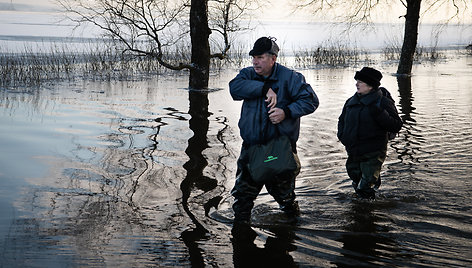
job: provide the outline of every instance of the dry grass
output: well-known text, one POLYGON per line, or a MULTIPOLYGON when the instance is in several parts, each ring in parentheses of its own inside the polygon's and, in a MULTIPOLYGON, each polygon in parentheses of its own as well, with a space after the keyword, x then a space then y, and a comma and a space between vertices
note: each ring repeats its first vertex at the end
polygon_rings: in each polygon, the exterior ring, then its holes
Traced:
POLYGON ((301 68, 312 68, 316 66, 342 66, 355 65, 361 62, 368 62, 371 60, 368 53, 360 50, 356 48, 351 48, 346 45, 337 43, 332 43, 327 45, 321 45, 315 48, 310 49, 300 50, 295 53, 295 66, 301 68))
MULTIPOLYGON (((25 48, 21 53, 0 53, 0 87, 5 88, 29 86, 39 86, 46 83, 58 81, 72 81, 78 79, 87 79, 96 81, 125 80, 140 80, 147 79, 153 76, 173 72, 159 64, 155 58, 144 56, 139 56, 123 53, 121 49, 104 42, 91 44, 83 51, 69 51, 66 45, 52 45, 48 51, 30 48, 25 48)), ((237 50, 226 60, 212 59, 210 68, 217 72, 227 66, 237 66, 245 63, 242 50, 237 50)), ((172 64, 177 65, 181 62, 190 62, 190 47, 182 46, 165 55, 165 60, 172 64)))
POLYGON ((0 54, 0 87, 7 87, 30 86, 38 86, 44 83, 60 80, 73 80, 78 78, 82 78, 96 80, 104 80, 119 79, 123 80, 134 79, 137 75, 142 76, 154 75, 162 72, 164 68, 157 63, 154 59, 147 57, 134 57, 126 54, 120 53, 109 47, 95 47, 86 52, 73 52, 67 51, 65 47, 53 46, 50 51, 35 51, 25 48, 23 52, 19 53, 6 53, 0 54))
MULTIPOLYGON (((104 42, 91 44, 87 50, 78 52, 70 51, 66 45, 52 45, 48 51, 43 51, 26 47, 22 53, 0 53, 0 87, 5 88, 29 86, 39 86, 46 83, 61 81, 73 81, 77 79, 86 79, 98 81, 123 80, 140 80, 147 79, 153 76, 172 72, 162 66, 153 57, 139 57, 124 53, 117 47, 104 42)), ((278 60, 281 64, 293 62, 292 67, 307 69, 325 67, 352 66, 360 64, 374 64, 373 54, 338 43, 326 43, 317 47, 309 49, 299 49, 292 57, 288 57, 281 53, 278 60)), ((231 52, 225 60, 212 59, 210 68, 214 72, 218 72, 224 68, 238 68, 252 64, 250 58, 247 54, 247 47, 237 46, 232 48, 231 52)), ((446 56, 435 47, 428 48, 418 47, 415 54, 415 60, 435 60, 446 56)), ((165 56, 167 61, 175 64, 184 61, 190 61, 190 46, 182 46, 165 56)), ((392 61, 398 61, 401 53, 401 47, 397 45, 388 45, 382 50, 383 60, 392 61)), ((470 45, 467 51, 471 53, 470 45)))

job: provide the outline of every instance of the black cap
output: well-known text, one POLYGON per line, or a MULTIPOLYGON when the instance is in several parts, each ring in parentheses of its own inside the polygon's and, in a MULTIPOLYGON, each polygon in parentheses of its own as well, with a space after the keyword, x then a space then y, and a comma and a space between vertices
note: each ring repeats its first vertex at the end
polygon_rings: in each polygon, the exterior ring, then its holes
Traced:
POLYGON ((357 71, 354 77, 354 79, 362 81, 367 84, 377 89, 380 85, 380 81, 383 77, 381 73, 377 70, 369 67, 364 67, 359 71, 357 71))
POLYGON ((272 54, 277 56, 279 51, 279 47, 278 46, 275 42, 276 39, 272 37, 261 37, 254 43, 254 47, 253 48, 249 53, 250 56, 263 55, 261 54, 267 53, 272 54))

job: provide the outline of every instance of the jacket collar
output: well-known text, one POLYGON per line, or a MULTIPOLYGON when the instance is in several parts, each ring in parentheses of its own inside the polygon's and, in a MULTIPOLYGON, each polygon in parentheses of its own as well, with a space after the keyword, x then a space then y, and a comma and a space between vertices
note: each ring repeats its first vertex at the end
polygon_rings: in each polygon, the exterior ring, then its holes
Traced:
POLYGON ((377 101, 379 97, 382 97, 382 94, 380 90, 378 89, 376 89, 363 96, 358 95, 360 94, 355 93, 353 97, 348 101, 347 105, 350 106, 356 105, 359 104, 368 105, 377 101))
POLYGON ((273 66, 271 75, 266 79, 271 80, 278 80, 277 77, 278 77, 277 73, 279 64, 276 61, 274 65, 275 66, 273 66))
MULTIPOLYGON (((277 71, 278 71, 279 64, 276 62, 272 68, 271 76, 270 74, 268 77, 264 77, 260 75, 256 74, 256 76, 257 80, 264 81, 268 80, 273 81, 277 81, 278 79, 277 71)), ((255 71, 254 72, 255 74, 255 71)))

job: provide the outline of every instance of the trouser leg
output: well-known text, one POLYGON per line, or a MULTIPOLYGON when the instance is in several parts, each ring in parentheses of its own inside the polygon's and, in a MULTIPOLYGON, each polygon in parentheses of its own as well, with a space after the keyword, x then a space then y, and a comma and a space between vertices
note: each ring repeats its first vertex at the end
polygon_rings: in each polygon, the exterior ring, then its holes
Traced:
POLYGON ((263 185, 257 183, 253 181, 246 167, 247 159, 247 153, 244 147, 241 151, 241 154, 237 162, 237 169, 235 185, 232 190, 231 193, 234 198, 233 209, 235 217, 235 222, 238 221, 243 222, 241 221, 249 222, 251 215, 251 211, 254 206, 254 202, 262 188, 263 185))
POLYGON ((380 151, 376 152, 368 153, 358 157, 348 157, 348 160, 346 164, 347 169, 350 177, 353 181, 353 186, 358 194, 362 197, 367 198, 375 198, 375 191, 380 185, 380 173, 382 165, 386 157, 386 151, 380 151))
MULTIPOLYGON (((295 172, 278 177, 271 181, 265 184, 266 188, 268 192, 276 201, 280 206, 281 210, 289 214, 298 215, 299 213, 299 209, 298 204, 295 200, 296 197, 295 192, 295 183, 296 177, 299 173, 300 169, 297 169, 295 172)), ((298 156, 295 153, 295 159, 299 167, 300 167, 298 156)))
POLYGON ((357 189, 359 183, 362 176, 362 172, 360 168, 360 164, 359 157, 356 157, 349 155, 347 160, 346 163, 346 168, 348 175, 352 181, 352 185, 355 190, 357 189))

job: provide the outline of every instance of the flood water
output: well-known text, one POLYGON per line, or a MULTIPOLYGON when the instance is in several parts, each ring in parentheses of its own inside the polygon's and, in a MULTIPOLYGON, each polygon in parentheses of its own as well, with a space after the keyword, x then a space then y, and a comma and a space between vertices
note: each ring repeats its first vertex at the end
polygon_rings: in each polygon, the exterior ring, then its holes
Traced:
POLYGON ((392 75, 397 67, 392 65, 376 65, 384 74, 383 84, 391 91, 405 125, 397 138, 389 143, 388 156, 382 171, 382 185, 375 201, 356 200, 344 167, 346 154, 336 135, 337 120, 345 100, 355 92, 353 76, 356 68, 301 70, 318 95, 321 105, 315 113, 303 118, 298 150, 302 169, 297 181, 296 192, 302 213, 297 224, 284 224, 276 203, 264 190, 258 198, 253 212, 252 227, 256 234, 252 241, 231 242, 232 199, 230 191, 234 183, 236 163, 241 143, 237 126, 240 104, 231 100, 227 84, 238 70, 228 70, 211 78, 212 91, 204 93, 188 91, 186 74, 157 78, 149 81, 60 83, 39 89, 0 90, 0 267, 252 267, 377 267, 472 267, 472 56, 453 54, 446 60, 415 65, 413 78, 399 79, 392 75))

